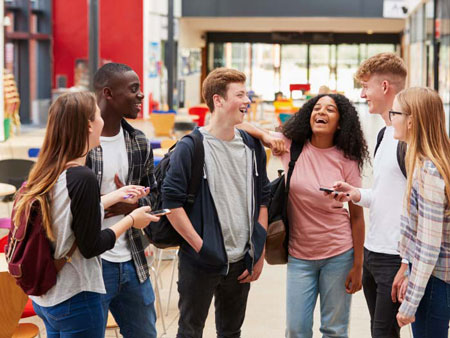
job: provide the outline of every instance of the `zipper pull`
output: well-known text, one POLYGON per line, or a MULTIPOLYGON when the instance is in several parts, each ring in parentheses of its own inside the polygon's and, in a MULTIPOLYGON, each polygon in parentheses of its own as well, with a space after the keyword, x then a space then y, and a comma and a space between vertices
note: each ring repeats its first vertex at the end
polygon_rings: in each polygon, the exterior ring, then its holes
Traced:
POLYGON ((252 151, 254 163, 255 173, 257 177, 259 176, 257 168, 257 164, 255 152, 253 149, 252 151))

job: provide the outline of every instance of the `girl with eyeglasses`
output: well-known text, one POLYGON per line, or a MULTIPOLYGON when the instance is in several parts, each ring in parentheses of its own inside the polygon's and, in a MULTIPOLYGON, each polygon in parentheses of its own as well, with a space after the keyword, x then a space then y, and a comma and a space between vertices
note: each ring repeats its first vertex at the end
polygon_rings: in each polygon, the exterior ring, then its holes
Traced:
POLYGON ((394 138, 407 142, 406 165, 408 179, 403 214, 401 218, 401 235, 399 243, 400 256, 410 262, 409 277, 398 289, 392 291, 401 303, 396 319, 401 327, 412 322, 413 336, 423 338, 448 337, 450 313, 450 160, 450 142, 446 130, 445 114, 442 101, 437 92, 427 88, 409 88, 397 94, 390 116, 394 130, 394 138))

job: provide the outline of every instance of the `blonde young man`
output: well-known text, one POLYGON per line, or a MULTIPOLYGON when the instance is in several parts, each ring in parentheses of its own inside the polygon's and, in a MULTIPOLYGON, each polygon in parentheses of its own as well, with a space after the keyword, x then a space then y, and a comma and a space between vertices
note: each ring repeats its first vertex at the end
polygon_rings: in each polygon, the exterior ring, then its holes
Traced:
POLYGON ((220 68, 211 72, 203 83, 202 94, 212 114, 209 125, 195 130, 197 137, 201 137, 204 150, 203 178, 192 205, 187 213, 183 207, 187 199, 188 186, 192 176, 191 165, 194 157, 195 145, 192 138, 184 138, 178 143, 170 160, 170 165, 162 189, 164 208, 173 209, 168 217, 173 226, 185 240, 180 250, 178 291, 180 295, 179 306, 180 314, 177 338, 201 338, 213 295, 215 299, 217 337, 240 337, 251 282, 257 280, 261 273, 264 261, 264 248, 267 224, 267 205, 269 201, 269 193, 265 153, 260 142, 242 131, 237 130, 235 126, 243 121, 250 101, 246 93, 244 73, 231 69, 220 68))
POLYGON ((373 163, 373 169, 374 183, 371 189, 357 189, 344 182, 336 182, 334 189, 343 192, 333 198, 342 201, 351 201, 356 204, 370 209, 370 227, 365 241, 363 273, 363 288, 371 319, 371 333, 373 338, 395 338, 400 336, 400 329, 396 320, 399 304, 396 300, 397 287, 401 284, 408 262, 402 262, 398 250, 398 243, 400 236, 400 218, 406 185, 406 179, 402 169, 402 156, 404 156, 404 145, 393 137, 394 130, 389 119, 389 114, 396 94, 404 88, 407 72, 404 62, 396 55, 392 53, 381 53, 364 61, 358 70, 355 77, 362 85, 361 98, 366 99, 370 114, 380 114, 386 125, 377 137, 378 144, 373 163), (400 265, 402 268, 396 277, 400 265))

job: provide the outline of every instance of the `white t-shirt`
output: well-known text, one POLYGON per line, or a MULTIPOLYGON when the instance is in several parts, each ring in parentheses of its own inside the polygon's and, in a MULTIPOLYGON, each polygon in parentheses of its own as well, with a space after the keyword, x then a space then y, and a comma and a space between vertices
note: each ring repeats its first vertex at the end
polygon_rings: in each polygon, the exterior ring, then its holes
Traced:
POLYGON ((370 208, 370 227, 365 240, 365 248, 373 252, 398 255, 398 244, 400 236, 400 219, 406 187, 406 180, 399 166, 397 158, 397 152, 398 140, 393 138, 394 128, 391 126, 387 126, 381 143, 380 144, 373 162, 373 171, 374 183, 372 189, 360 189, 361 195, 361 200, 357 205, 370 208))
MULTIPOLYGON (((117 174, 122 182, 126 184, 128 177, 128 173, 129 167, 124 135, 122 128, 121 127, 118 134, 112 137, 100 137, 101 144, 103 155, 103 167, 102 180, 100 189, 102 195, 109 193, 117 189, 117 187, 114 181, 115 174, 117 174)), ((127 232, 124 232, 117 240, 114 248, 102 254, 101 258, 111 262, 119 263, 128 261, 132 259, 131 253, 127 237, 127 232)), ((105 218, 102 225, 102 229, 108 228, 110 227, 122 219, 125 215, 114 216, 116 217, 105 218)))

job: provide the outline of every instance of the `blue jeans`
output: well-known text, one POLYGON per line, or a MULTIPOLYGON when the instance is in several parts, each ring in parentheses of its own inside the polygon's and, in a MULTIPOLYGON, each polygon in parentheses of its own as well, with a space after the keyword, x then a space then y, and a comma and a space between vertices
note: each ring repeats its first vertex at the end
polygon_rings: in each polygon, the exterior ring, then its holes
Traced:
POLYGON ((351 301, 351 295, 346 293, 345 288, 346 278, 353 265, 353 249, 344 253, 330 258, 318 260, 303 260, 289 256, 287 267, 287 299, 286 303, 287 319, 286 338, 313 338, 313 315, 318 295, 320 292, 321 325, 320 330, 324 337, 348 337, 348 329, 351 301))
POLYGON ((54 306, 46 307, 40 306, 33 301, 33 306, 36 313, 44 322, 47 333, 47 337, 52 338, 67 338, 71 337, 84 338, 100 338, 104 337, 104 320, 100 294, 92 292, 81 292, 61 303, 54 306))
POLYGON ((448 337, 448 333, 450 316, 450 285, 432 275, 429 280, 423 297, 418 307, 415 318, 415 322, 411 324, 414 338, 444 338, 448 337))
POLYGON ((155 324, 156 320, 156 314, 154 305, 155 297, 149 277, 143 284, 139 282, 133 261, 121 263, 114 263, 102 260, 103 277, 107 293, 102 296, 103 311, 105 315, 104 328, 105 328, 109 309, 120 328, 120 332, 124 337, 155 338, 157 337, 155 324))

